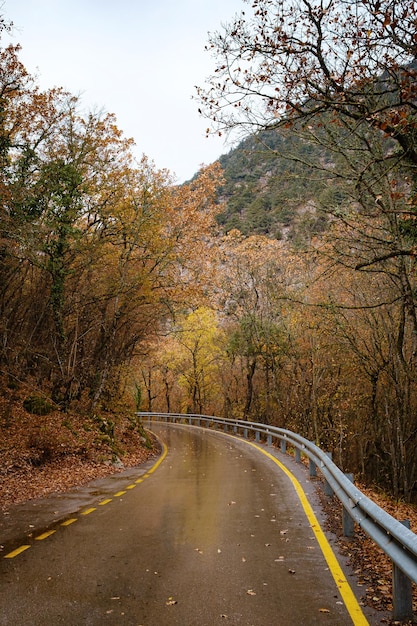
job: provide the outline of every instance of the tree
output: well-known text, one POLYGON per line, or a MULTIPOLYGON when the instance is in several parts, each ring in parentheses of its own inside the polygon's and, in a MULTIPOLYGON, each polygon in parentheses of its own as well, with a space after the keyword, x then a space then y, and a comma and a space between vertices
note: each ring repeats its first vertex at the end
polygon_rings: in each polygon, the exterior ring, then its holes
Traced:
POLYGON ((197 308, 202 304, 208 305, 212 289, 211 285, 215 280, 214 270, 216 266, 213 262, 217 254, 217 241, 218 227, 215 216, 221 211, 222 206, 217 199, 217 190, 222 181, 222 172, 220 164, 216 162, 208 166, 202 167, 197 176, 189 183, 171 188, 170 200, 166 207, 165 239, 170 242, 171 258, 176 260, 172 267, 172 287, 170 291, 173 300, 180 306, 197 308))
POLYGON ((167 170, 158 171, 145 156, 137 163, 132 154, 133 141, 124 137, 111 113, 80 113, 80 100, 60 89, 41 92, 18 60, 18 48, 0 49, 0 186, 0 264, 1 284, 0 315, 1 361, 7 371, 21 377, 33 376, 35 384, 45 386, 55 402, 64 408, 73 400, 88 397, 94 406, 118 394, 120 381, 130 363, 140 353, 146 353, 145 343, 155 336, 176 306, 182 307, 208 285, 203 271, 206 260, 201 247, 212 248, 210 232, 215 227, 215 189, 221 173, 217 164, 206 168, 188 185, 176 189, 167 170))
POLYGON ((417 425, 416 420, 417 382, 410 372, 413 359, 413 341, 410 335, 412 328, 404 322, 404 311, 401 300, 396 300, 397 292, 395 283, 388 274, 378 273, 368 276, 357 273, 352 277, 345 269, 339 269, 327 289, 329 302, 336 301, 339 306, 329 306, 326 313, 329 323, 328 336, 332 333, 340 355, 336 360, 342 364, 343 384, 349 391, 351 405, 344 407, 346 428, 345 442, 346 456, 359 471, 388 488, 398 497, 411 498, 416 480, 414 441, 417 425), (346 367, 346 363, 351 363, 351 371, 346 367), (380 298, 379 307, 373 303, 380 298), (343 297, 343 306, 339 303, 343 297))
MULTIPOLYGON (((313 168, 320 171, 324 182, 344 181, 349 188, 350 208, 364 208, 368 216, 376 210, 383 215, 389 230, 389 249, 377 246, 378 241, 374 241, 373 254, 355 265, 360 268, 381 263, 390 258, 414 256, 417 239, 416 224, 417 110, 416 106, 417 84, 415 4, 413 0, 322 0, 315 2, 308 0, 254 0, 252 20, 244 12, 220 32, 211 35, 208 47, 218 60, 216 69, 206 88, 199 88, 200 112, 211 120, 213 131, 222 132, 239 128, 252 132, 264 129, 289 129, 303 137, 304 141, 317 143, 327 148, 327 161, 304 159, 313 168)), ((289 158, 293 158, 286 146, 280 149, 289 158)), ((333 217, 343 218, 333 208, 333 217)))
POLYGON ((180 375, 178 383, 186 389, 186 395, 185 402, 187 410, 193 413, 206 413, 219 391, 218 378, 219 361, 222 354, 222 333, 218 326, 216 312, 203 306, 188 314, 175 331, 175 335, 178 345, 179 360, 178 367, 180 375))
MULTIPOLYGON (((245 380, 240 390, 241 400, 234 409, 246 419, 256 414, 257 418, 268 422, 273 420, 273 414, 276 409, 272 398, 278 393, 277 377, 280 361, 285 351, 285 340, 279 298, 279 294, 283 292, 284 284, 282 267, 285 255, 281 244, 274 240, 262 236, 242 237, 238 231, 233 231, 222 240, 220 264, 222 268, 219 284, 219 305, 225 316, 228 344, 227 352, 229 357, 230 367, 243 372, 245 380)), ((232 386, 224 390, 227 398, 226 406, 232 407, 231 394, 232 386)))
POLYGON ((222 30, 211 35, 207 47, 219 60, 206 89, 198 88, 198 95, 203 108, 202 113, 212 120, 214 129, 220 132, 240 126, 254 130, 283 126, 298 119, 309 120, 326 111, 351 120, 366 121, 369 126, 380 129, 396 142, 403 158, 416 164, 415 125, 416 67, 414 63, 416 48, 415 4, 413 0, 289 0, 253 0, 253 15, 250 19, 244 11, 222 30))

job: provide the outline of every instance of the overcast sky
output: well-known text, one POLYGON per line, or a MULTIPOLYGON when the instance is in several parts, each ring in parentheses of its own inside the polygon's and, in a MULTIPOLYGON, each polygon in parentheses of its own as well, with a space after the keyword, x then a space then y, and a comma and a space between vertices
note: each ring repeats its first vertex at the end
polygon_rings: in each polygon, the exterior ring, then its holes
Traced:
POLYGON ((137 156, 144 154, 154 161, 157 169, 168 168, 182 182, 191 178, 203 163, 208 165, 231 148, 219 138, 205 138, 206 121, 197 114, 198 103, 192 100, 195 85, 203 86, 205 79, 214 69, 214 61, 204 49, 210 32, 220 29, 222 23, 230 22, 246 6, 241 0, 2 0, 0 12, 16 26, 11 42, 22 44, 21 60, 29 72, 38 76, 38 84, 44 89, 57 86, 81 96, 83 106, 88 109, 102 110, 116 114, 118 126, 126 136, 135 139, 137 156))

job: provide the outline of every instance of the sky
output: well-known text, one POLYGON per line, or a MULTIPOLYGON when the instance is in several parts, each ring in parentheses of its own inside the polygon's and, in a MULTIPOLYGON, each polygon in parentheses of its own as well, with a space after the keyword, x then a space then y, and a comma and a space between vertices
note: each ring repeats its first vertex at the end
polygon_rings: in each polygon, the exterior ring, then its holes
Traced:
POLYGON ((1 0, 0 13, 15 24, 12 37, 4 37, 1 44, 18 43, 23 47, 19 58, 29 72, 37 77, 37 83, 43 89, 62 87, 81 98, 82 107, 87 110, 102 110, 116 115, 118 128, 136 141, 135 153, 139 159, 144 154, 154 162, 157 169, 168 169, 180 183, 190 179, 203 164, 209 165, 232 147, 221 138, 204 136, 209 123, 198 114, 198 102, 191 98, 196 95, 195 85, 204 86, 205 80, 214 70, 215 61, 204 48, 208 41, 208 32, 221 31, 221 25, 232 21, 235 14, 246 9, 243 0, 70 0, 1 0))

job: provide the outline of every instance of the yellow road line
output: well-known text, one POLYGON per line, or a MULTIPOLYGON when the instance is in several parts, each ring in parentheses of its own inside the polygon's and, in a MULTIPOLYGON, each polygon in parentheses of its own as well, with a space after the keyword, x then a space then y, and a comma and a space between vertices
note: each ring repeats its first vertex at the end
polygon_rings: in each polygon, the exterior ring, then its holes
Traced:
MULTIPOLYGON (((158 460, 150 470, 148 470, 147 475, 151 474, 156 470, 166 457, 168 452, 168 449, 165 443, 163 443, 163 450, 162 454, 158 460)), ((147 477, 146 474, 145 477, 147 477)))
POLYGON ((92 507, 86 510, 81 512, 81 515, 85 515, 84 516, 88 515, 96 510, 96 508, 92 507))
POLYGON ((23 545, 13 551, 5 555, 4 558, 10 559, 15 557, 17 556, 29 548, 30 548, 30 545, 23 545))
POLYGON ((56 532, 56 530, 51 530, 46 532, 34 538, 37 540, 43 540, 47 538, 56 532))
POLYGON ((250 445, 258 450, 273 461, 287 476, 291 481, 296 491, 308 520, 318 542, 328 566, 342 597, 351 618, 355 626, 369 626, 369 623, 364 615, 360 606, 347 580, 327 539, 308 500, 306 495, 297 479, 276 457, 257 445, 249 441, 238 439, 250 445))
MULTIPOLYGON (((167 455, 168 451, 167 447, 163 442, 163 453, 150 470, 142 477, 136 480, 135 483, 140 483, 157 469, 167 455)), ((12 559, 31 547, 30 545, 23 545, 13 551, 3 556, 3 558, 12 559)), ((35 538, 37 540, 43 540, 55 533, 57 530, 51 530, 43 533, 35 538)), ((77 521, 77 518, 70 518, 60 523, 60 526, 66 527, 77 521)), ((90 507, 79 514, 86 516, 95 511, 97 507, 90 507)), ((100 502, 99 505, 103 506, 111 502, 113 498, 109 498, 100 502)), ((120 491, 113 496, 118 497, 126 494, 126 491, 120 491)), ((131 489, 135 488, 136 484, 131 484, 126 487, 126 489, 131 489)))

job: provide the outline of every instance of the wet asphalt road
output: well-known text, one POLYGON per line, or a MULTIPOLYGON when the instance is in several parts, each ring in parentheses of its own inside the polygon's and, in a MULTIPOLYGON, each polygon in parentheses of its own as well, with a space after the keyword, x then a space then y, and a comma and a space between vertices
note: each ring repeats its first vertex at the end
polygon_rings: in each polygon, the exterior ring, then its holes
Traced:
POLYGON ((234 624, 261 626, 310 626, 326 624, 337 626, 352 624, 326 563, 290 482, 267 458, 245 443, 213 432, 170 425, 158 425, 154 430, 167 445, 168 454, 156 470, 135 481, 130 477, 124 488, 114 494, 96 497, 96 502, 69 517, 72 523, 55 526, 55 534, 30 543, 31 547, 14 558, 0 558, 0 624, 10 626, 90 625, 169 626, 206 626, 234 624))

